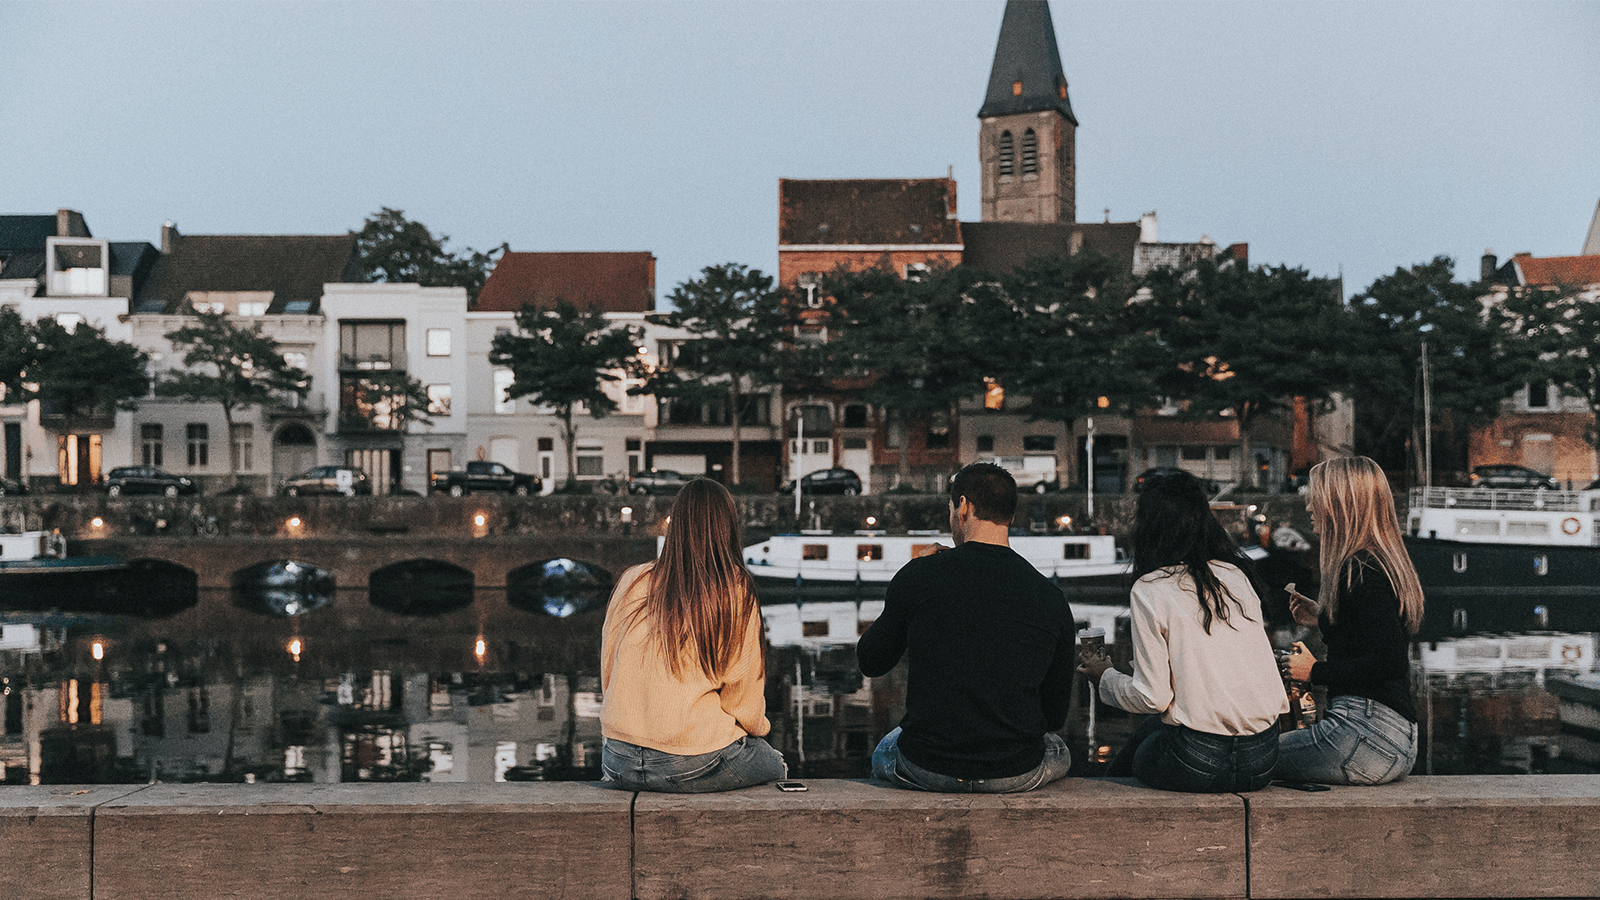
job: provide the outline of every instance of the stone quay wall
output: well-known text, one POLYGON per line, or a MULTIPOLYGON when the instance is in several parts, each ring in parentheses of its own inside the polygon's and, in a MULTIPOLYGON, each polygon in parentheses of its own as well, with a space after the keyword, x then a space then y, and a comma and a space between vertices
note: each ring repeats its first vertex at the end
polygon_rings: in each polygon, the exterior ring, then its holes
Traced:
POLYGON ((1342 787, 1311 794, 1275 787, 1251 794, 1195 795, 1157 792, 1120 779, 1067 779, 1026 795, 957 795, 905 792, 862 781, 812 780, 806 793, 781 793, 767 786, 713 795, 636 794, 595 784, 41 786, 0 789, 0 897, 18 900, 187 900, 395 896, 468 900, 510 897, 622 900, 991 898, 1582 897, 1600 897, 1600 871, 1591 858, 1600 836, 1600 776, 1413 777, 1382 787, 1342 787))

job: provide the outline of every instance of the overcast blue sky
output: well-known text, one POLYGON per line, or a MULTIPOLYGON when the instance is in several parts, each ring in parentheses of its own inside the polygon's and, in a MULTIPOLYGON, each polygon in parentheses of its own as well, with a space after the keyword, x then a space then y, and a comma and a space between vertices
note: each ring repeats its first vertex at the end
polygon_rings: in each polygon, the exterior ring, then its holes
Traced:
MULTIPOLYGON (((513 250, 648 250, 658 257, 658 295, 707 266, 731 260, 775 272, 778 178, 932 177, 954 168, 963 220, 979 219, 978 119, 1003 9, 1002 2, 582 2, 120 2, 110 4, 0 1, 0 213, 82 210, 97 237, 157 242, 164 220, 186 233, 342 233, 388 205, 450 236, 452 249, 510 244, 513 250)), ((1155 209, 1164 241, 1249 242, 1253 262, 1298 265, 1317 275, 1345 274, 1348 294, 1395 268, 1451 254, 1463 279, 1476 273, 1481 252, 1576 255, 1600 197, 1600 2, 1055 2, 1051 6, 1078 129, 1078 219, 1128 221, 1155 209)))

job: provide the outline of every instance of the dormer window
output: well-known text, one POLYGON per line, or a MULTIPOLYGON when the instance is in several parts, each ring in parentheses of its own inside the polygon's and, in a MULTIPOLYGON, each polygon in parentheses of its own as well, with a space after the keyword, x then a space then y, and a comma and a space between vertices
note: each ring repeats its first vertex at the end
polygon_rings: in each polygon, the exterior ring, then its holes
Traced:
POLYGON ((999 177, 1010 177, 1014 175, 1015 167, 1015 152, 1014 137, 1010 131, 1002 131, 999 140, 999 177))
POLYGON ((1038 174, 1038 142, 1037 135, 1034 129, 1030 128, 1025 131, 1022 141, 1022 171, 1025 176, 1038 174))
POLYGON ((108 296, 109 246, 107 242, 88 239, 51 238, 47 241, 50 266, 48 277, 48 292, 56 296, 108 296))
POLYGON ((1012 87, 1013 96, 1021 96, 1023 84, 1021 80, 1014 80, 1012 87))

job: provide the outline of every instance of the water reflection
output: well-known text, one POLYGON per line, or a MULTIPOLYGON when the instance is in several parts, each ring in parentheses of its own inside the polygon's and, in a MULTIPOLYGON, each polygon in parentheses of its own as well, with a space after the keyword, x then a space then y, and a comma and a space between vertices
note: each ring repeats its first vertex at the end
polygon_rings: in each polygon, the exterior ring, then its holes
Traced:
POLYGON ((240 570, 232 575, 233 603, 240 608, 275 616, 294 617, 319 609, 333 602, 335 595, 335 582, 332 572, 309 564, 290 560, 278 560, 259 563, 240 570))
POLYGON ((370 577, 370 600, 373 605, 394 612, 407 615, 431 615, 459 609, 471 603, 474 595, 474 576, 471 571, 455 564, 434 560, 419 559, 406 561, 375 570, 370 577))
POLYGON ((508 603, 520 609, 541 611, 555 617, 562 618, 604 608, 614 580, 609 572, 590 564, 565 558, 555 558, 516 569, 507 574, 508 603))

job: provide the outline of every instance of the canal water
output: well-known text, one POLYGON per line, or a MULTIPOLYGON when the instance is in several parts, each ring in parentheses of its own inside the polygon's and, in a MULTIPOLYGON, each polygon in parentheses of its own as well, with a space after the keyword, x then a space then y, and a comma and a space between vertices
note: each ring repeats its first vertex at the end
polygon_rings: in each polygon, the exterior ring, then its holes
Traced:
MULTIPOLYGON (((52 783, 452 781, 579 780, 599 778, 599 642, 609 575, 554 564, 543 583, 496 591, 432 582, 421 572, 389 591, 333 589, 313 574, 274 568, 229 591, 157 605, 165 614, 147 617, 79 613, 0 611, 0 686, 5 714, 0 739, 0 785, 52 783)), ((881 597, 765 605, 769 636, 767 707, 775 728, 768 739, 785 754, 796 777, 867 777, 872 747, 903 715, 905 668, 868 680, 855 668, 854 639, 881 607, 881 597)), ((1422 672, 1418 646, 1418 708, 1427 697, 1429 746, 1418 766, 1442 774, 1576 770, 1560 756, 1560 722, 1540 666, 1475 668, 1465 656, 1446 671, 1422 672)), ((1077 757, 1074 774, 1099 774, 1136 724, 1125 713, 1091 703, 1088 686, 1081 684, 1064 734, 1077 757)), ((1593 666, 1594 636, 1586 634, 1585 661, 1593 666)), ((1124 619, 1117 654, 1127 654, 1124 619)), ((1298 636, 1279 628, 1279 643, 1298 636)))

